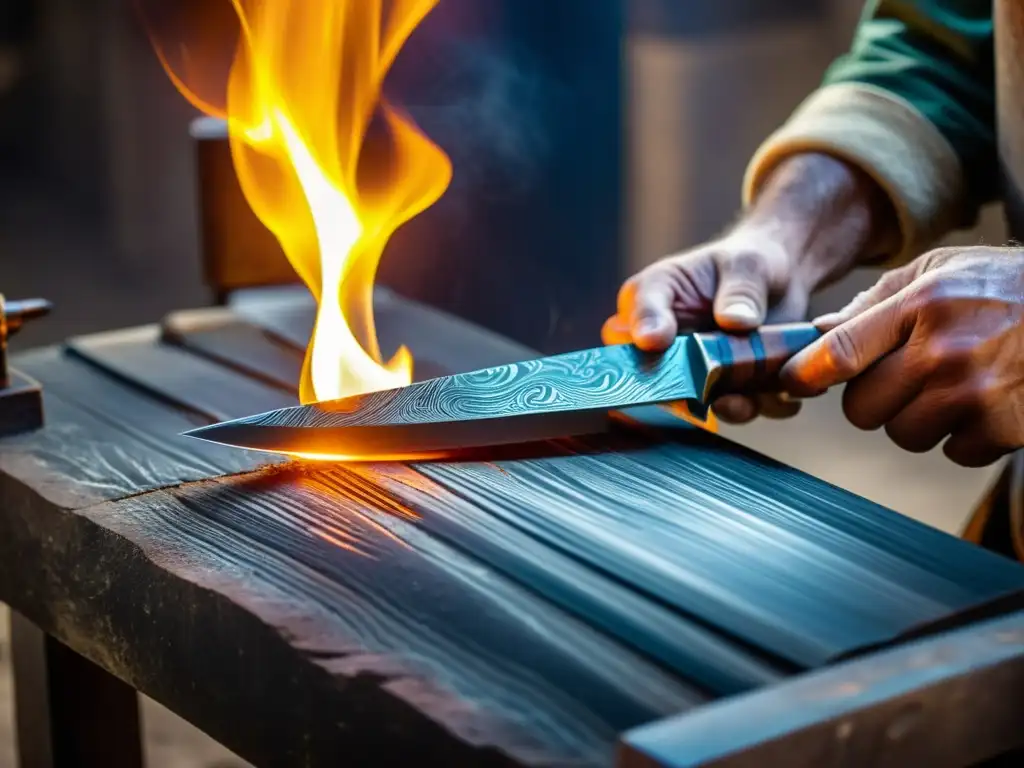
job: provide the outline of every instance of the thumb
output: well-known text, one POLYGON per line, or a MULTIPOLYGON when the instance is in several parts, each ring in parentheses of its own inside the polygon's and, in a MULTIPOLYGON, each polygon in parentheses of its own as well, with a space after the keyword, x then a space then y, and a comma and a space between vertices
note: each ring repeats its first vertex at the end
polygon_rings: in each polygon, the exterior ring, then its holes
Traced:
POLYGON ((906 309, 905 291, 898 291, 871 305, 866 298, 858 305, 867 307, 848 319, 843 320, 829 330, 817 341, 793 357, 784 367, 780 374, 785 391, 800 397, 814 396, 833 386, 853 379, 890 352, 903 345, 909 337, 914 325, 915 315, 906 309))
POLYGON ((757 253, 750 251, 743 251, 736 253, 726 253, 718 259, 718 288, 714 303, 715 320, 718 326, 727 330, 744 331, 756 328, 764 323, 768 309, 769 282, 766 265, 757 253))

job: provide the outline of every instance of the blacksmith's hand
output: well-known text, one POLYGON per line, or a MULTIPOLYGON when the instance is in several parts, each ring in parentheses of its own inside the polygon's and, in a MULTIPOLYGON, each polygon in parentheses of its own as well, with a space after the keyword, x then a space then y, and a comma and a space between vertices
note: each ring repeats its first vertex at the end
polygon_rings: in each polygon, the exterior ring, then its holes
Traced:
MULTIPOLYGON (((606 344, 634 342, 641 349, 658 352, 668 347, 678 333, 719 328, 739 332, 752 330, 764 323, 804 320, 811 291, 848 271, 869 246, 877 228, 872 216, 878 191, 872 182, 844 163, 825 155, 798 155, 782 163, 769 177, 755 203, 725 236, 699 247, 661 259, 626 281, 618 296, 617 313, 605 323, 601 335, 606 344)), ((744 423, 760 415, 779 418, 796 414, 800 403, 770 394, 752 398, 733 395, 713 403, 713 410, 725 422, 744 423)))
MULTIPOLYGON (((606 322, 602 332, 604 343, 626 343, 631 341, 645 351, 663 351, 680 332, 718 327, 728 330, 750 331, 765 323, 804 319, 809 297, 809 286, 799 275, 791 255, 774 237, 740 226, 723 238, 692 250, 662 259, 632 277, 623 285, 618 297, 618 314, 606 322), (769 311, 769 296, 778 299, 769 311)), ((760 395, 757 399, 734 395, 723 397, 713 404, 714 413, 724 421, 735 423, 750 421, 758 415, 781 417, 795 414, 800 405, 797 401, 780 399, 775 395, 760 395)))
POLYGON ((943 248, 926 254, 905 267, 889 272, 871 289, 856 297, 844 310, 815 321, 829 332, 786 364, 782 374, 787 391, 808 397, 842 382, 848 382, 844 394, 844 413, 855 426, 869 431, 883 426, 894 443, 911 452, 926 452, 945 440, 943 451, 955 463, 970 467, 987 466, 1024 443, 1024 252, 1021 248, 943 248))

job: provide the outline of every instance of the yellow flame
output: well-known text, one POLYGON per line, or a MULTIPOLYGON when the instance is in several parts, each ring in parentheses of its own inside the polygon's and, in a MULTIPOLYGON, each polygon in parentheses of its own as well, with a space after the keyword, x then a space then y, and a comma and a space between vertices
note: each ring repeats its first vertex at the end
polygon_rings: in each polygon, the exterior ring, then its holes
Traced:
POLYGON ((198 109, 227 120, 234 166, 248 203, 262 222, 275 234, 292 266, 318 302, 317 318, 304 363, 299 395, 302 403, 329 400, 407 384, 412 380, 412 357, 404 346, 387 363, 382 360, 373 320, 372 289, 384 247, 395 230, 438 200, 447 188, 452 171, 448 156, 381 98, 384 79, 407 38, 439 0, 223 0, 230 2, 239 20, 239 40, 228 81, 224 113, 193 92, 157 47, 162 62, 176 88, 198 109), (366 160, 367 136, 375 116, 387 131, 387 166, 369 181, 360 163, 366 160))

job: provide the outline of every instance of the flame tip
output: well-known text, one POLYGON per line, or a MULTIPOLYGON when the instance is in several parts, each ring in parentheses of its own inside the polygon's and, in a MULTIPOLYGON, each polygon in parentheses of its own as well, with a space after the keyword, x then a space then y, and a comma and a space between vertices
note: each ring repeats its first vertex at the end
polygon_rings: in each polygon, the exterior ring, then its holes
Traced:
MULTIPOLYGON (((317 318, 304 362, 300 393, 302 403, 329 400, 412 383, 413 355, 404 345, 386 362, 382 362, 373 321, 372 286, 387 240, 402 224, 435 203, 446 191, 453 174, 449 158, 407 117, 381 97, 383 81, 403 45, 439 0, 392 0, 385 15, 383 3, 303 3, 299 7, 284 0, 230 0, 240 29, 222 110, 200 98, 154 40, 157 56, 177 90, 201 112, 226 121, 234 165, 244 194, 255 214, 276 236, 292 266, 318 302, 317 318), (370 121, 379 109, 389 125, 389 183, 384 190, 363 188, 358 184, 370 121)), ((189 69, 203 70, 186 46, 179 54, 189 69)))

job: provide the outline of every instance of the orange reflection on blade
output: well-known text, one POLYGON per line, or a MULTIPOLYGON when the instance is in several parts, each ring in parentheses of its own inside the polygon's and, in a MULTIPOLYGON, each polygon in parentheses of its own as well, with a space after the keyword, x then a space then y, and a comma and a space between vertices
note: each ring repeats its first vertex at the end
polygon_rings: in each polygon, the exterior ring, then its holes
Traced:
POLYGON ((708 408, 706 419, 700 419, 691 412, 689 405, 686 401, 679 401, 670 404, 666 407, 672 414, 693 425, 712 433, 717 433, 719 429, 718 421, 712 409, 708 408))

